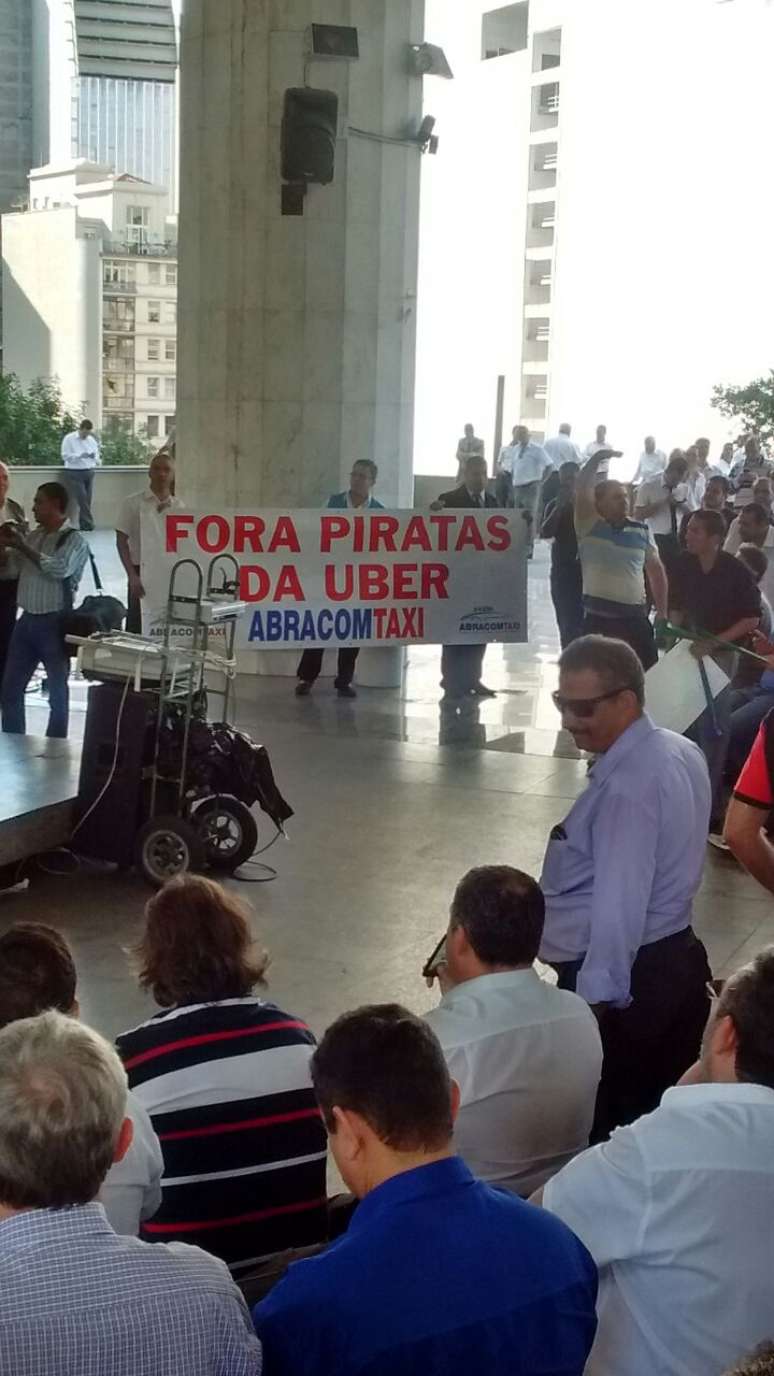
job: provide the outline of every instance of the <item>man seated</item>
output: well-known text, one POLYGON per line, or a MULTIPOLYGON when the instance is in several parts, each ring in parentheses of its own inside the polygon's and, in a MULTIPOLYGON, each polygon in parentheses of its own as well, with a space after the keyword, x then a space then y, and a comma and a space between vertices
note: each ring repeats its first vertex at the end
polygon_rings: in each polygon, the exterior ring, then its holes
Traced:
POLYGON ((588 1144, 602 1064, 602 1047, 597 1020, 583 998, 542 981, 533 967, 542 938, 545 908, 542 891, 531 877, 506 865, 473 869, 459 882, 453 899, 446 942, 446 962, 438 971, 443 996, 438 1007, 425 1016, 440 1041, 452 1079, 459 1085, 461 1100, 453 1138, 458 1152, 475 1176, 527 1196, 588 1144))
POLYGON ((262 1355, 244 1304, 223 1263, 191 1246, 149 1244, 114 1233, 97 1198, 111 1164, 122 1159, 131 1145, 132 1123, 126 1115, 127 1080, 117 1054, 103 1038, 69 1016, 51 1010, 35 1018, 18 1020, 0 1031, 0 1367, 9 1376, 109 1376, 156 1376, 259 1376, 262 1355))
POLYGON ((655 1111, 574 1160, 546 1185, 542 1205, 569 1225, 586 1243, 600 1268, 599 1328, 587 1376, 683 1376, 687 1373, 717 1376, 771 1334, 774 1321, 774 1275, 771 1221, 774 1216, 774 947, 770 947, 730 979, 713 1005, 703 1039, 700 1060, 665 1096, 655 1111))
MULTIPOLYGON (((80 1011, 76 995, 76 969, 70 948, 62 935, 46 925, 19 923, 0 935, 0 1029, 19 1019, 31 1017, 52 1008, 77 1019, 80 1011)), ((148 1114, 133 1094, 128 1093, 126 1112, 132 1123, 132 1139, 124 1158, 111 1166, 99 1195, 109 1221, 117 1233, 137 1236, 141 1222, 152 1217, 161 1205, 163 1162, 161 1148, 148 1114)))
POLYGON ((266 1376, 466 1376, 480 1371, 488 1376, 540 1372, 542 1376, 581 1376, 593 1338, 596 1273, 587 1252, 566 1228, 544 1227, 549 1217, 509 1194, 475 1180, 453 1150, 452 1131, 460 1092, 450 1079, 438 1041, 423 1021, 394 1004, 364 1008, 341 1017, 327 1032, 312 1061, 313 1082, 329 1132, 332 1152, 346 1184, 361 1201, 345 1234, 323 1255, 297 1263, 253 1315, 264 1347, 266 1376))

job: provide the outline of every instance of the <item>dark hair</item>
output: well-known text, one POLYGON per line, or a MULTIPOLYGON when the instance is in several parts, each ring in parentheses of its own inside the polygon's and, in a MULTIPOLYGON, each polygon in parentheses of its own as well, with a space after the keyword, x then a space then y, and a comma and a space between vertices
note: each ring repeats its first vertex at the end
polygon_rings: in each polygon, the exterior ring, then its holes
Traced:
POLYGON ((564 461, 559 468, 559 477, 563 474, 571 473, 574 475, 580 471, 580 464, 575 461, 564 461))
POLYGON ((760 525, 768 525, 769 521, 769 512, 760 503, 752 502, 745 505, 742 509, 741 514, 751 515, 755 517, 756 523, 760 525))
POLYGON ((21 923, 12 927, 0 937, 0 1028, 20 1019, 36 1016, 51 1008, 69 1014, 75 1002, 76 986, 76 970, 69 946, 61 934, 45 924, 21 923))
POLYGON ((683 453, 680 453, 669 459, 667 466, 668 469, 680 474, 685 475, 688 471, 688 462, 683 453))
POLYGON ((545 901, 539 885, 528 875, 507 865, 472 868, 457 885, 451 907, 451 923, 453 927, 462 927, 475 954, 484 964, 506 966, 531 965, 537 956, 543 932, 545 912, 545 901))
POLYGON ((132 954, 139 966, 138 977, 141 987, 149 989, 160 1006, 165 1007, 247 996, 256 984, 261 983, 269 962, 266 951, 255 950, 249 923, 250 909, 242 901, 215 882, 201 876, 185 874, 171 880, 146 904, 144 933, 132 954))
POLYGON ((467 468, 473 464, 483 464, 486 469, 487 464, 486 457, 482 454, 477 454, 473 453, 466 456, 464 463, 463 468, 467 468))
POLYGON ((359 1113, 387 1147, 404 1152, 440 1150, 450 1142, 453 1131, 450 1076, 439 1042, 427 1023, 398 1004, 369 1005, 343 1015, 329 1028, 310 1062, 314 1091, 328 1129, 335 1132, 334 1107, 359 1113))
POLYGON ((738 1365, 726 1372, 724 1376, 774 1376, 774 1342, 765 1342, 738 1365))
POLYGON ((57 505, 62 513, 66 513, 69 503, 69 495, 65 487, 61 483, 52 481, 43 483, 38 487, 37 492, 42 494, 57 505))
POLYGON ((735 973, 726 983, 721 994, 717 1011, 717 1016, 730 1016, 737 1034, 736 1075, 738 1080, 765 1086, 774 1090, 774 946, 769 946, 759 953, 752 962, 735 973))
POLYGON ((726 535, 726 523, 722 514, 717 511, 701 508, 693 513, 690 518, 689 524, 696 522, 702 524, 707 535, 718 539, 722 544, 726 535))
POLYGON ((729 480, 723 475, 719 474, 712 474, 707 480, 706 486, 708 487, 713 483, 722 485, 725 494, 728 495, 730 488, 729 480))
POLYGON ((93 423, 90 419, 84 418, 79 423, 79 429, 84 429, 93 430, 93 423))
POLYGON ((562 653, 559 660, 559 672, 578 672, 589 669, 598 675, 606 691, 618 687, 632 690, 640 706, 644 707, 645 695, 644 672, 640 660, 630 646, 622 641, 597 635, 588 635, 573 641, 562 653))
POLYGON ((737 556, 751 571, 755 577, 756 583, 760 581, 768 570, 769 561, 764 551, 754 544, 742 543, 737 552, 737 556))
POLYGON ((367 469, 371 480, 375 483, 378 476, 378 467, 376 463, 369 459, 357 459, 352 466, 353 470, 357 468, 367 469))

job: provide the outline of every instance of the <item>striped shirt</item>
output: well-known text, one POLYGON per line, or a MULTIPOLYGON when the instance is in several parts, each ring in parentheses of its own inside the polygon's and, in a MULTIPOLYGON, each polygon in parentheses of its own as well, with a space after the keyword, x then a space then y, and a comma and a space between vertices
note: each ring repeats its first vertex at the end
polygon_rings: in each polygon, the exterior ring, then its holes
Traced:
POLYGON ((61 611, 70 604, 64 585, 68 580, 74 596, 88 557, 88 546, 84 536, 66 521, 59 529, 50 532, 39 526, 27 536, 27 543, 40 554, 40 567, 19 552, 13 553, 19 572, 17 603, 23 612, 38 615, 61 611))
POLYGON ((326 1135, 312 1090, 309 1065, 316 1041, 304 1023, 254 996, 168 1009, 116 1040, 133 1092, 147 1110, 160 1140, 165 1163, 161 1206, 154 1218, 143 1225, 140 1235, 151 1241, 178 1239, 198 1244, 225 1260, 236 1274, 283 1249, 314 1244, 326 1237, 326 1135))
POLYGON ((585 519, 576 512, 575 523, 582 569, 584 605, 587 611, 600 615, 621 616, 645 606, 645 590, 644 571, 646 559, 658 551, 653 537, 645 523, 628 519, 620 526, 614 526, 595 512, 585 519))
POLYGON ((110 1226, 101 1205, 95 1203, 63 1210, 30 1210, 0 1221, 0 1371, 5 1376, 163 1376, 260 1376, 263 1358, 245 1304, 223 1264, 197 1248, 178 1245, 150 1247, 134 1238, 119 1237, 110 1226))

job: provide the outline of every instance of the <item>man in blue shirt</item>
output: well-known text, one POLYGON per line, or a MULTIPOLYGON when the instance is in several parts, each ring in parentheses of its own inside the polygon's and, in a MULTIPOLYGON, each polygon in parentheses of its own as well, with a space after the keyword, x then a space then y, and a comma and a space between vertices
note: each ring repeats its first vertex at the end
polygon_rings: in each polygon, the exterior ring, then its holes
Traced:
POLYGON ((692 902, 702 878, 712 792, 706 763, 698 747, 673 732, 656 727, 644 711, 645 683, 641 662, 629 645, 600 635, 575 640, 559 658, 559 689, 553 699, 578 747, 596 756, 590 768, 588 785, 561 825, 552 830, 540 880, 547 906, 540 956, 558 969, 561 987, 577 990, 599 1014, 604 1054, 594 1139, 656 1108, 662 1095, 696 1059, 708 1012, 707 981, 712 977, 704 948, 691 929, 692 902))
POLYGON ((329 1029, 312 1061, 313 1084, 330 1134, 331 1149, 345 1183, 361 1201, 345 1235, 323 1254, 292 1266, 275 1290, 254 1311, 255 1326, 264 1346, 264 1376, 469 1376, 476 1371, 496 1376, 581 1376, 595 1332, 596 1269, 588 1253, 569 1230, 514 1196, 478 1182, 452 1150, 452 1128, 460 1097, 435 1036, 424 1022, 399 1006, 382 1004, 344 1015, 329 1029))
MULTIPOLYGON (((378 475, 378 467, 372 460, 356 460, 351 471, 349 490, 330 495, 326 505, 327 509, 363 511, 384 509, 382 504, 371 495, 378 475)), ((358 695, 351 685, 360 648, 351 646, 344 646, 338 650, 337 674, 334 683, 339 697, 353 699, 358 695)), ((321 671, 324 651, 318 648, 304 651, 297 670, 298 683, 296 687, 296 696, 308 696, 321 671)))

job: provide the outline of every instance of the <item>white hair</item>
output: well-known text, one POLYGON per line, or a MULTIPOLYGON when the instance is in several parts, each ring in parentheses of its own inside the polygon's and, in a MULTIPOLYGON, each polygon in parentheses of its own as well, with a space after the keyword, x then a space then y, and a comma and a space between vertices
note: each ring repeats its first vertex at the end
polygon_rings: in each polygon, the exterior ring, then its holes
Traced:
POLYGON ((36 1017, 17 1020, 0 1031, 0 1203, 13 1208, 61 1208, 94 1200, 111 1165, 126 1109, 127 1077, 117 1053, 104 1038, 72 1017, 50 1010, 36 1017))

